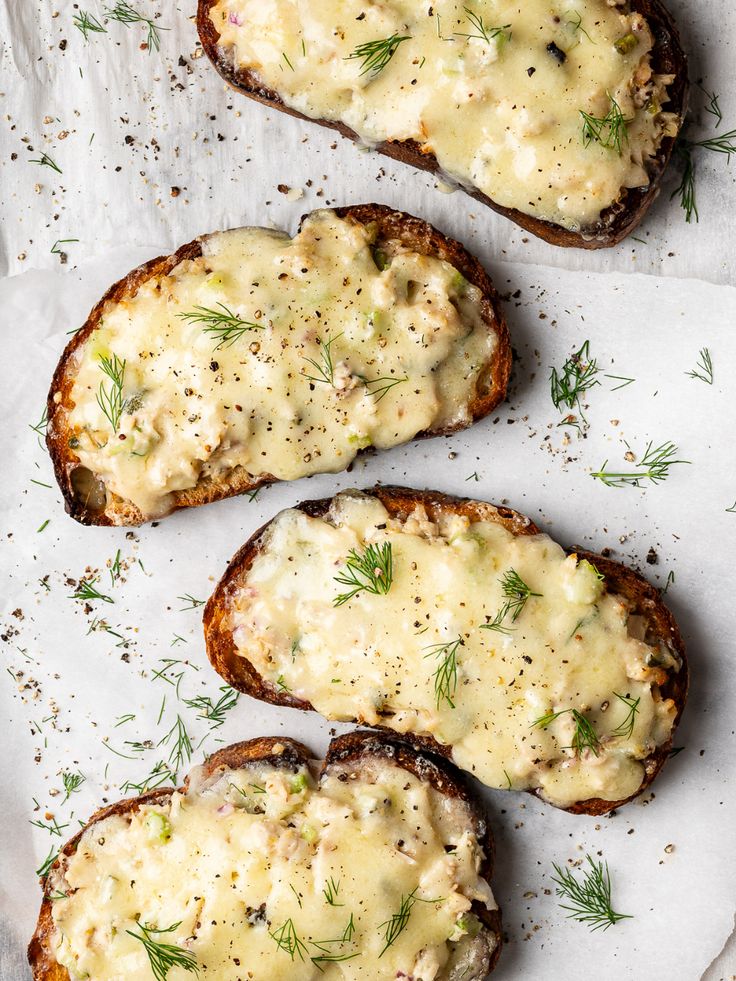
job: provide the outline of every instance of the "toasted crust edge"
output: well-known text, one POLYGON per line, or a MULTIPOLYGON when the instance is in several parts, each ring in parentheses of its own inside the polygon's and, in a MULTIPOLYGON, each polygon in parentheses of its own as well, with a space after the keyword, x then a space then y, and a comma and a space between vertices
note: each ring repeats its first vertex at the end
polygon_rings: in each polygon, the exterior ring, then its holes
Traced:
MULTIPOLYGON (((500 299, 480 261, 459 242, 444 235, 426 221, 377 203, 333 208, 339 218, 353 218, 364 225, 377 224, 379 241, 398 241, 420 253, 441 259, 453 265, 482 295, 481 303, 484 325, 496 336, 498 343, 491 360, 479 376, 476 393, 470 405, 470 423, 418 433, 415 439, 451 434, 485 418, 505 397, 511 370, 512 356, 508 329, 500 299)), ((68 414, 71 408, 71 392, 75 375, 75 357, 99 324, 106 306, 134 296, 145 282, 165 276, 181 262, 202 256, 202 242, 209 236, 203 235, 184 245, 171 254, 155 258, 138 267, 110 287, 92 310, 83 326, 68 343, 54 372, 47 400, 48 421, 46 442, 67 512, 80 523, 88 525, 139 525, 147 520, 133 504, 117 500, 99 511, 80 499, 74 488, 73 475, 81 462, 69 445, 68 414)), ((194 488, 174 493, 174 510, 201 505, 255 490, 277 479, 267 474, 253 481, 240 467, 215 480, 200 481, 194 488)))
MULTIPOLYGON (((374 731, 355 731, 331 740, 319 773, 319 780, 332 767, 350 764, 358 765, 368 756, 376 756, 411 773, 443 795, 464 801, 469 807, 476 834, 483 847, 485 857, 479 874, 490 883, 494 865, 495 847, 493 836, 480 802, 470 789, 463 775, 443 758, 430 755, 388 734, 380 734, 374 731)), ((275 766, 293 770, 310 763, 314 756, 302 742, 286 737, 260 737, 223 747, 207 759, 202 768, 205 778, 219 770, 236 769, 265 762, 275 766)), ((54 931, 50 882, 47 877, 36 928, 28 947, 28 959, 35 981, 71 981, 68 971, 55 960, 50 946, 54 931)), ((174 792, 174 787, 150 791, 135 798, 127 798, 97 810, 81 830, 63 846, 59 854, 66 856, 73 854, 83 834, 92 826, 110 816, 136 812, 144 804, 166 802, 174 792)), ((500 955, 503 941, 500 910, 488 910, 483 904, 474 902, 473 910, 496 940, 490 967, 492 972, 500 955)), ((188 775, 180 789, 186 789, 191 779, 188 775)))
MULTIPOLYGON (((467 194, 524 229, 552 245, 593 250, 612 247, 618 244, 637 228, 658 195, 661 181, 672 154, 676 140, 675 136, 664 138, 649 167, 650 183, 646 188, 625 189, 617 202, 603 211, 597 224, 581 232, 574 232, 555 224, 500 205, 474 187, 462 187, 467 194)), ((235 67, 222 57, 218 44, 220 36, 208 13, 218 0, 198 0, 197 28, 204 51, 221 77, 236 91, 268 107, 336 131, 355 142, 363 142, 358 134, 343 123, 311 118, 286 106, 277 92, 264 86, 253 72, 235 67)), ((689 85, 687 61, 673 17, 660 0, 631 0, 631 9, 647 18, 654 37, 652 65, 656 74, 674 74, 674 80, 669 89, 670 99, 668 105, 680 118, 680 129, 687 111, 689 85)), ((375 148, 379 153, 431 173, 441 172, 434 154, 423 153, 419 144, 412 140, 383 142, 375 148)))
MULTIPOLYGON (((578 548, 566 550, 591 561, 605 577, 607 588, 627 598, 635 612, 647 617, 652 637, 665 643, 674 650, 681 662, 680 671, 669 673, 667 682, 660 690, 663 697, 672 699, 677 709, 669 740, 643 761, 645 773, 641 784, 635 793, 623 799, 612 801, 592 797, 563 809, 570 813, 596 816, 606 814, 638 797, 654 780, 669 757, 675 732, 685 705, 689 682, 689 670, 682 636, 673 615, 662 601, 660 592, 636 571, 606 557, 578 548)), ((248 659, 238 653, 227 623, 230 601, 259 551, 263 534, 270 525, 270 520, 253 534, 234 556, 206 605, 203 618, 206 648, 211 663, 220 676, 234 688, 260 700, 307 711, 316 711, 311 704, 277 688, 263 679, 248 659)), ((494 520, 516 535, 534 535, 541 531, 529 518, 510 508, 430 491, 420 491, 384 485, 366 489, 364 493, 377 497, 392 517, 407 518, 419 503, 425 507, 430 518, 449 512, 466 516, 472 520, 494 520)), ((397 738, 452 760, 452 747, 440 744, 430 735, 400 734, 388 729, 397 738)), ((322 499, 300 503, 296 508, 313 517, 321 517, 328 512, 333 499, 322 499)), ((531 794, 543 799, 539 790, 529 790, 531 794)))

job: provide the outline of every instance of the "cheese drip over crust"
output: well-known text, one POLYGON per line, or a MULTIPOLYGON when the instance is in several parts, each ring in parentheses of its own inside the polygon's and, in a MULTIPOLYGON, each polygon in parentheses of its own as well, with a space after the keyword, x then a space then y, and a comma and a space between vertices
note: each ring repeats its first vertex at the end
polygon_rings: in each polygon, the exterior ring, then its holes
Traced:
MULTIPOLYGON (((483 855, 470 806, 464 801, 447 797, 399 766, 369 758, 356 767, 334 765, 317 785, 306 768, 291 771, 264 764, 222 772, 202 784, 195 777, 186 793, 175 792, 165 804, 151 804, 95 822, 83 835, 76 850, 53 875, 56 957, 73 978, 125 981, 153 976, 140 936, 142 924, 156 942, 174 945, 194 958, 200 977, 226 981, 248 978, 288 981, 319 978, 370 979, 405 977, 444 978, 458 962, 474 965, 474 976, 482 976, 495 940, 491 935, 478 936, 479 922, 470 907, 474 900, 496 910, 489 884, 478 875, 483 855), (403 908, 409 908, 405 923, 387 946, 386 924, 403 908)), ((171 981, 195 975, 174 968, 171 981)))
POLYGON ((608 592, 592 564, 568 555, 546 535, 514 535, 498 523, 449 514, 433 523, 420 505, 407 521, 391 518, 381 502, 367 494, 339 493, 325 518, 312 518, 297 510, 283 511, 267 529, 251 567, 232 591, 227 619, 238 653, 249 660, 264 679, 308 702, 330 720, 354 719, 408 733, 429 734, 452 750, 453 761, 492 788, 537 789, 547 801, 563 807, 592 798, 617 801, 637 792, 644 776, 643 760, 669 739, 676 712, 674 703, 659 693, 670 671, 679 667, 675 654, 662 644, 646 642, 646 622, 632 613, 625 598, 608 592), (348 588, 334 577, 344 577, 351 552, 363 557, 369 547, 391 549, 392 578, 388 592, 361 590, 339 606, 336 601, 348 588))
POLYGON ((309 215, 296 237, 259 228, 244 228, 203 237, 201 258, 182 261, 167 275, 143 283, 134 296, 107 304, 98 327, 76 353, 68 425, 71 449, 112 494, 135 505, 147 519, 166 514, 174 505, 173 494, 239 471, 255 480, 266 476, 286 480, 345 469, 362 447, 394 447, 423 432, 468 424, 498 339, 483 318, 483 295, 450 264, 387 241, 374 248, 376 229, 326 210, 309 215))
POLYGON ((208 14, 220 36, 218 45, 223 63, 250 71, 261 85, 278 94, 286 105, 311 118, 343 122, 369 144, 411 140, 436 157, 443 172, 461 184, 479 189, 496 203, 579 232, 594 226, 603 211, 620 199, 622 190, 649 185, 648 164, 665 136, 677 133, 677 117, 662 110, 671 76, 656 76, 651 69, 653 38, 648 23, 623 0, 489 0, 480 3, 446 0, 218 0, 208 14), (584 114, 603 123, 586 126, 584 114))

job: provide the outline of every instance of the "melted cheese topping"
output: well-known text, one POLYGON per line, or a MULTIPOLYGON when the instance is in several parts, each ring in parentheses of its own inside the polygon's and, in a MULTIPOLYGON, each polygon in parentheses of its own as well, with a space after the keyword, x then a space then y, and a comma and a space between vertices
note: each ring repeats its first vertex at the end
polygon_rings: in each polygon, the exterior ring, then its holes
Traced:
POLYGON ((497 345, 497 337, 482 320, 482 294, 447 262, 404 249, 395 241, 373 246, 376 231, 351 219, 339 219, 331 210, 312 213, 296 236, 250 227, 203 238, 203 257, 179 263, 167 276, 142 284, 135 296, 106 306, 99 326, 76 354, 69 418, 70 444, 83 465, 101 478, 109 491, 136 505, 147 519, 171 510, 174 493, 241 468, 253 480, 268 475, 283 480, 345 469, 363 446, 385 448, 406 442, 422 431, 469 424, 472 405, 497 345), (117 389, 102 367, 123 363, 122 385, 117 389), (234 325, 196 320, 208 311, 233 316, 234 325), (114 432, 109 402, 117 394, 122 407, 114 432))
MULTIPOLYGON (((175 792, 166 804, 141 806, 134 814, 110 816, 84 832, 75 854, 54 875, 52 893, 69 895, 53 901, 56 958, 74 978, 122 981, 152 977, 148 957, 139 938, 141 925, 166 932, 151 935, 156 942, 174 945, 194 956, 200 976, 221 981, 249 978, 290 981, 321 978, 371 979, 420 976, 427 981, 446 976, 444 968, 466 949, 479 923, 470 910, 472 899, 496 909, 488 883, 477 875, 483 856, 467 803, 445 797, 400 767, 367 758, 357 772, 334 765, 316 788, 307 770, 293 772, 264 765, 223 773, 201 785, 195 779, 186 793, 175 792), (409 897, 413 899, 405 926, 385 952, 386 923, 409 897)), ((193 976, 175 968, 169 975, 171 980, 193 976)))
POLYGON ((670 77, 654 77, 649 63, 654 40, 646 21, 622 0, 493 0, 472 4, 461 0, 255 0, 219 0, 210 11, 223 61, 252 71, 290 107, 309 117, 342 121, 373 146, 384 141, 415 140, 423 153, 433 153, 443 171, 462 184, 478 189, 497 203, 578 231, 594 225, 602 211, 619 200, 622 189, 649 185, 647 165, 665 134, 676 133, 676 117, 661 111, 670 77), (626 132, 619 141, 605 125, 598 141, 585 134, 583 112, 603 120, 614 105, 626 121, 626 132), (360 53, 362 45, 405 37, 383 52, 393 55, 378 74, 360 53))
POLYGON ((325 519, 308 517, 298 510, 283 511, 269 527, 254 562, 233 595, 229 621, 237 648, 269 682, 309 702, 327 718, 387 725, 398 731, 429 734, 451 748, 454 761, 493 788, 539 789, 546 800, 563 807, 593 797, 616 801, 637 792, 644 774, 642 760, 670 737, 676 706, 660 696, 658 687, 677 664, 671 651, 644 641, 646 627, 620 596, 606 592, 593 566, 569 556, 546 535, 515 536, 497 523, 450 515, 434 525, 421 507, 405 523, 390 518, 378 499, 351 492, 338 495, 325 519), (394 577, 385 596, 363 590, 341 606, 334 599, 347 589, 334 579, 345 572, 349 550, 390 543, 394 577), (513 620, 514 607, 501 620, 502 631, 485 629, 508 601, 500 581, 513 570, 533 593, 513 620), (575 709, 592 725, 599 742, 592 750, 576 744, 575 709), (538 723, 547 713, 562 713, 545 725, 538 723), (445 684, 439 685, 437 671, 445 665, 445 684))

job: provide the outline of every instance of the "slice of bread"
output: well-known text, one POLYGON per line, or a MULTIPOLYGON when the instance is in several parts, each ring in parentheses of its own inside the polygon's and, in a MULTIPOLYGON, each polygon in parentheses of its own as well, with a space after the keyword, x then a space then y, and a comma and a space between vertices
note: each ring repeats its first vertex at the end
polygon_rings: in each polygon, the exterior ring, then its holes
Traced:
POLYGON ((495 788, 526 790, 575 814, 605 814, 637 796, 651 783, 667 759, 686 698, 688 673, 680 631, 659 592, 636 572, 602 556, 560 548, 524 516, 508 508, 431 492, 379 486, 363 493, 345 492, 330 500, 309 501, 279 515, 261 529, 236 554, 204 610, 207 652, 215 669, 234 688, 271 703, 321 711, 326 717, 390 728, 415 744, 433 748, 495 788), (371 559, 357 574, 358 583, 374 580, 375 590, 364 586, 345 601, 345 582, 355 578, 356 558, 371 559))
MULTIPOLYGON (((259 37, 247 61, 238 59, 237 44, 241 36, 247 45, 251 0, 244 0, 241 13, 219 0, 198 0, 197 26, 203 47, 217 71, 235 90, 271 108, 326 126, 359 143, 371 143, 381 154, 443 176, 425 116, 453 122, 457 139, 469 132, 483 131, 491 146, 459 164, 455 153, 452 180, 479 201, 545 241, 558 246, 596 249, 615 246, 637 227, 659 193, 660 184, 687 109, 688 84, 687 61, 673 19, 660 0, 589 0, 558 17, 540 3, 539 24, 519 23, 528 12, 514 4, 497 5, 494 14, 505 27, 490 30, 480 11, 461 3, 436 5, 409 23, 405 6, 388 4, 359 17, 361 38, 394 36, 407 44, 387 49, 386 78, 402 64, 403 74, 393 76, 404 103, 379 73, 361 67, 339 27, 342 15, 349 20, 344 29, 359 30, 344 8, 324 15, 337 28, 321 37, 317 6, 302 5, 273 27, 273 40, 259 37), (551 179, 540 187, 554 188, 562 201, 573 189, 561 184, 558 170, 560 153, 599 142, 597 165, 585 185, 588 199, 595 196, 604 167, 629 152, 629 130, 608 129, 606 93, 618 114, 619 106, 612 97, 610 77, 596 78, 595 70, 615 70, 615 61, 631 56, 629 92, 622 83, 622 101, 631 99, 631 112, 668 113, 652 152, 631 144, 631 159, 644 175, 622 184, 617 197, 598 210, 596 218, 572 227, 536 215, 536 191, 526 189, 526 180, 545 170, 551 179), (515 206, 494 200, 471 179, 480 158, 496 160, 510 145, 527 149, 511 167, 506 165, 501 190, 518 180, 520 189, 515 206), (460 79, 468 59, 454 50, 461 44, 485 66, 459 96, 452 88, 441 97, 448 100, 443 113, 435 112, 437 98, 430 98, 416 121, 418 90, 439 80, 460 79), (366 103, 365 117, 374 127, 373 116, 392 108, 395 124, 377 128, 389 136, 381 141, 368 135, 359 123, 348 124, 337 109, 346 90, 361 100, 372 85, 379 103, 366 103), (533 138, 549 125, 558 126, 570 88, 580 82, 580 103, 571 107, 570 130, 556 132, 549 162, 540 159, 533 138), (305 104, 335 69, 340 80, 329 103, 330 119, 321 118, 305 104), (501 86, 499 136, 494 136, 494 116, 477 117, 478 103, 485 104, 487 78, 491 95, 501 86), (595 38, 598 20, 620 13, 622 38, 595 38), (319 70, 303 87, 286 95, 286 88, 316 64, 319 70), (650 34, 652 48, 639 64, 636 37, 650 34), (587 109, 594 129, 583 127, 585 103, 596 91, 600 97, 587 109), (425 46, 439 39, 437 57, 424 65, 425 46), (530 106, 541 94, 549 100, 542 113, 533 115, 530 106), (512 66, 493 76, 496 64, 504 68, 512 51, 519 52, 512 66), (661 83, 667 90, 651 99, 651 88, 661 83), (507 96, 502 86, 509 77, 513 84, 507 96), (355 79, 346 66, 357 65, 355 79), (290 54, 280 49, 293 41, 290 54), (495 55, 498 34, 503 42, 495 55), (395 65, 388 65, 398 49, 395 65)), ((263 27, 263 12, 258 10, 258 30, 263 27)))
POLYGON ((505 396, 511 364, 510 342, 499 299, 481 264, 460 245, 421 220, 376 204, 315 212, 305 217, 295 238, 259 228, 201 236, 170 255, 151 260, 111 287, 67 346, 56 369, 49 394, 47 444, 69 513, 84 524, 135 525, 183 507, 196 506, 252 490, 272 481, 344 469, 366 446, 390 447, 418 437, 448 434, 484 418, 505 396))
POLYGON ((159 789, 102 809, 62 850, 45 881, 43 903, 28 955, 35 981, 67 981, 78 976, 148 978, 149 967, 140 937, 171 946, 177 956, 215 981, 252 977, 282 979, 354 977, 352 965, 375 978, 409 977, 415 966, 434 964, 438 981, 480 981, 495 965, 501 949, 501 918, 488 884, 493 864, 493 840, 483 812, 460 775, 446 761, 375 732, 355 732, 333 740, 318 772, 305 746, 288 738, 258 738, 219 750, 188 777, 182 790, 159 789))

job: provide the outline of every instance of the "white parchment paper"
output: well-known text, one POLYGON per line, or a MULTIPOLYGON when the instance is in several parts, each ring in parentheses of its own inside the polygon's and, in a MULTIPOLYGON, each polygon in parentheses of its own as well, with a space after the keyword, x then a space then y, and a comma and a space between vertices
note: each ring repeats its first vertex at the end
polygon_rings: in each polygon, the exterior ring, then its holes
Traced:
MULTIPOLYGON (((197 51, 191 4, 138 2, 167 28, 159 55, 138 49, 146 33, 117 26, 85 44, 71 23, 73 4, 7 0, 0 8, 1 68, 0 177, 5 215, 0 231, 0 272, 17 274, 0 282, 0 358, 4 412, 0 436, 0 560, 5 578, 0 600, 0 687, 6 771, 0 794, 0 978, 28 979, 23 950, 33 930, 40 894, 34 871, 101 803, 119 798, 124 781, 140 782, 172 746, 161 742, 180 716, 193 740, 193 763, 222 743, 264 734, 289 734, 322 751, 331 729, 316 717, 241 699, 216 731, 186 702, 200 695, 219 696, 219 683, 204 654, 199 608, 182 609, 208 596, 231 554, 262 522, 298 500, 383 481, 477 496, 523 510, 561 542, 610 549, 663 587, 685 634, 693 673, 690 702, 675 744, 684 747, 643 799, 604 819, 572 818, 523 795, 485 792, 499 847, 495 885, 509 939, 495 977, 500 980, 594 976, 603 981, 699 981, 734 929, 736 850, 732 555, 736 532, 736 460, 733 453, 736 290, 724 284, 733 281, 733 175, 721 160, 703 162, 699 226, 687 226, 665 193, 637 239, 609 253, 587 254, 545 247, 461 194, 439 194, 433 180, 229 94, 197 51), (65 515, 44 450, 35 432, 53 369, 67 339, 108 285, 138 263, 210 229, 269 221, 293 231, 300 214, 318 205, 379 200, 427 217, 477 251, 503 294, 518 358, 509 402, 490 419, 452 439, 431 440, 360 461, 349 475, 319 477, 182 514, 139 530, 81 528, 65 515), (598 853, 610 864, 616 909, 634 916, 603 934, 566 920, 554 895, 551 864, 598 853), (590 393, 587 436, 566 438, 549 396, 548 374, 587 338, 604 372, 636 379, 622 390, 609 378, 590 393), (625 468, 627 448, 640 454, 649 442, 675 441, 684 460, 663 484, 643 490, 605 488, 588 475, 605 461, 625 468), (114 602, 83 606, 69 597, 78 579, 94 571, 114 602), (716 368, 713 387, 686 376, 707 345, 716 368), (62 790, 62 772, 81 772, 86 780, 66 802, 62 790), (63 174, 28 162, 44 151, 58 163, 63 174), (124 577, 112 585, 108 565, 121 550, 124 577), (279 183, 305 192, 297 202, 276 190, 279 183), (49 251, 57 239, 80 239, 60 246, 68 261, 49 251), (30 824, 57 821, 61 837, 30 824)), ((673 0, 698 72, 721 97, 725 117, 735 107, 732 66, 734 9, 728 2, 695 5, 673 0)), ((724 981, 736 975, 736 954, 731 946, 704 977, 724 981)))

